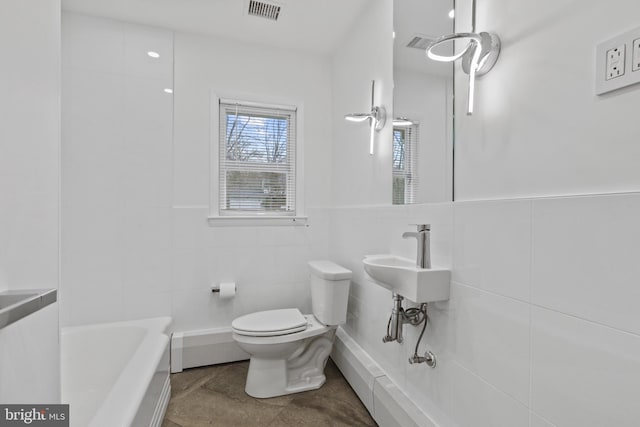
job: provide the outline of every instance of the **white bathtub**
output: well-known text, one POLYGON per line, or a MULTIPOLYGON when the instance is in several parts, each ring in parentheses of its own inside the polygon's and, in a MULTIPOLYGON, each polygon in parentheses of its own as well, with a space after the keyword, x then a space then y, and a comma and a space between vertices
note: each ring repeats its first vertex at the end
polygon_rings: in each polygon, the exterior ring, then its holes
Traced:
POLYGON ((62 402, 70 404, 70 423, 72 427, 157 427, 161 425, 170 395, 169 370, 169 338, 170 316, 142 320, 63 328, 61 332, 61 362, 62 402))

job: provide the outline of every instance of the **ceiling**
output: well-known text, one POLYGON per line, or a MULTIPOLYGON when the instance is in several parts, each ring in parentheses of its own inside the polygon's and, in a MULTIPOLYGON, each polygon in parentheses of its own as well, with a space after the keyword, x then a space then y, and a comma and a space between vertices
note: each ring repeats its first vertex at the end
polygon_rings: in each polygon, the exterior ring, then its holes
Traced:
POLYGON ((277 22, 247 15, 249 0, 62 0, 63 10, 104 17, 187 32, 230 38, 247 42, 288 49, 293 49, 325 54, 333 51, 361 13, 363 8, 368 0, 290 0, 276 1, 282 8, 277 22))
MULTIPOLYGON (((314 53, 327 54, 333 52, 358 18, 369 0, 275 0, 282 7, 278 22, 247 15, 249 0, 62 0, 63 10, 110 18, 180 31, 222 37, 279 48, 301 50, 314 53)), ((424 51, 406 47, 407 43, 416 35, 436 37, 453 31, 453 20, 447 16, 453 5, 453 0, 394 0, 394 29, 395 33, 394 64, 396 68, 440 75, 450 75, 452 71, 451 65, 427 60, 424 51)))
POLYGON ((394 0, 394 30, 395 34, 394 51, 394 64, 396 68, 446 76, 450 76, 452 72, 452 67, 450 63, 444 63, 428 60, 424 50, 405 47, 416 35, 432 39, 443 35, 452 33, 454 20, 447 15, 453 8, 453 0, 394 0))

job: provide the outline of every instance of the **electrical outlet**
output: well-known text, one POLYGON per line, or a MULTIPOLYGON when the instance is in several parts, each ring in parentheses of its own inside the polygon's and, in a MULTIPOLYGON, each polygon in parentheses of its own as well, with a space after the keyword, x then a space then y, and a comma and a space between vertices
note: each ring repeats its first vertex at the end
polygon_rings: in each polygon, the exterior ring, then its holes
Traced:
POLYGON ((627 87, 634 85, 636 90, 640 90, 640 26, 601 42, 596 45, 595 54, 595 94, 601 95, 627 87))
POLYGON ((614 48, 607 51, 606 54, 606 80, 609 80, 623 76, 625 73, 625 52, 626 44, 621 44, 614 48))
POLYGON ((638 38, 633 41, 632 54, 632 71, 639 71, 640 69, 640 38, 638 38))

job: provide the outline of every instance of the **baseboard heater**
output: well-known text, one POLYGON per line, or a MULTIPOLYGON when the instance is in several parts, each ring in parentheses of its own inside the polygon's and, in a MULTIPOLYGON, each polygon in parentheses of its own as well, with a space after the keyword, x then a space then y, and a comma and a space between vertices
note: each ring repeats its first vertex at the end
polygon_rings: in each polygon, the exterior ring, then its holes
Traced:
POLYGON ((240 348, 232 338, 232 331, 229 326, 228 328, 218 328, 181 332, 174 332, 171 341, 171 372, 176 373, 188 368, 218 364, 242 360, 246 360, 251 357, 240 348))
POLYGON ((402 390, 397 387, 381 368, 343 329, 339 328, 336 335, 336 339, 331 357, 374 419, 381 427, 441 427, 415 405, 402 390))

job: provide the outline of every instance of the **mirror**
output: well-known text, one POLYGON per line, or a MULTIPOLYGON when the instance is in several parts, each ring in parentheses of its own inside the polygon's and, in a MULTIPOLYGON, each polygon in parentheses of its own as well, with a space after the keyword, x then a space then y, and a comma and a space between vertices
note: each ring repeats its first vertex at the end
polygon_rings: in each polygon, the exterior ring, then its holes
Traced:
POLYGON ((426 59, 425 47, 430 40, 442 35, 452 33, 454 29, 454 0, 394 0, 394 47, 393 166, 392 204, 406 204, 449 201, 453 199, 453 64, 441 63, 426 59))

